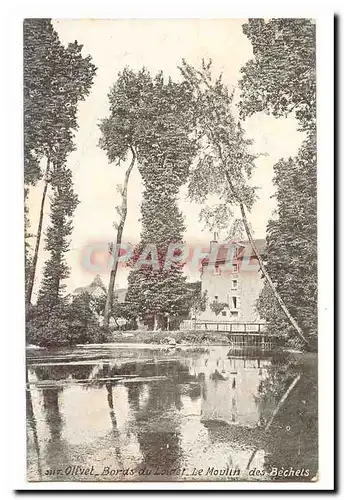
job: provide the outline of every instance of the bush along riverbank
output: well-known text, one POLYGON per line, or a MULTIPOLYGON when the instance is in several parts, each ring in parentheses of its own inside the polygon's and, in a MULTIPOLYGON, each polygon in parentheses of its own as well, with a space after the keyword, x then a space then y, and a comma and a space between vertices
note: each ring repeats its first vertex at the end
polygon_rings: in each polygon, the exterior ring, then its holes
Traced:
POLYGON ((111 339, 110 342, 123 343, 141 343, 152 344, 175 345, 179 344, 202 345, 228 345, 228 335, 224 332, 213 333, 200 330, 188 331, 181 330, 171 331, 140 331, 136 330, 131 332, 115 332, 110 335, 111 339))
POLYGON ((112 343, 170 345, 171 346, 181 344, 198 346, 223 345, 233 348, 277 349, 285 347, 300 350, 303 346, 298 342, 292 342, 286 338, 280 337, 272 337, 263 345, 263 338, 249 338, 239 333, 235 339, 226 332, 198 330, 135 330, 121 331, 100 327, 88 303, 75 301, 71 304, 62 306, 57 312, 56 308, 48 315, 38 306, 31 307, 28 312, 26 325, 27 329, 26 335, 27 344, 47 348, 71 347, 78 344, 89 344, 112 343))
POLYGON ((193 346, 225 346, 234 351, 242 351, 263 350, 266 352, 277 352, 282 351, 299 352, 304 354, 317 352, 316 348, 305 350, 299 345, 290 344, 279 338, 272 343, 266 344, 249 344, 244 345, 237 344, 231 340, 226 332, 182 331, 137 331, 118 333, 120 332, 108 333, 99 330, 93 338, 81 336, 71 337, 62 340, 58 335, 53 341, 50 337, 48 343, 45 339, 31 338, 27 338, 27 347, 32 348, 43 348, 52 349, 68 347, 72 347, 76 345, 96 345, 121 344, 125 345, 132 344, 133 346, 142 344, 167 346, 172 347, 184 345, 193 346))
POLYGON ((110 343, 129 344, 148 344, 172 346, 183 344, 186 345, 229 345, 228 337, 226 333, 215 333, 200 331, 143 331, 109 332, 99 329, 96 335, 80 335, 79 331, 75 336, 71 334, 62 336, 58 334, 53 335, 53 333, 42 335, 29 335, 27 339, 27 344, 31 346, 37 346, 47 348, 54 348, 72 346, 78 344, 106 344, 110 343))

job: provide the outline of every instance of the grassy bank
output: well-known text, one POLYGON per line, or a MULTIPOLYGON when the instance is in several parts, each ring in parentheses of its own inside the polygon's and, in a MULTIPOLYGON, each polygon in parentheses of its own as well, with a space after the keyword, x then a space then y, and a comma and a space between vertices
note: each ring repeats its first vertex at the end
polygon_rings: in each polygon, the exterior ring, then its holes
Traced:
POLYGON ((220 332, 206 332, 202 330, 190 331, 143 331, 135 330, 137 331, 117 332, 113 332, 109 339, 110 342, 123 343, 132 343, 163 344, 166 338, 174 338, 177 344, 200 345, 228 345, 228 338, 226 333, 220 332))

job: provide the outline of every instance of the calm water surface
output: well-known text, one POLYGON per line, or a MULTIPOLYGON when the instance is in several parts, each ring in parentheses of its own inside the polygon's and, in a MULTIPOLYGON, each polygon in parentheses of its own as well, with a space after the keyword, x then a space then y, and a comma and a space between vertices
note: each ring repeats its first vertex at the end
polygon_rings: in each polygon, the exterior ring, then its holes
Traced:
POLYGON ((28 480, 33 481, 123 481, 152 480, 156 481, 201 480, 311 480, 317 473, 317 387, 315 355, 283 354, 262 357, 257 354, 235 354, 226 347, 213 347, 181 349, 107 345, 48 351, 28 350, 27 419, 28 480), (308 475, 278 477, 270 476, 273 469, 309 470, 308 475), (288 388, 299 375, 297 382, 280 409, 278 404, 288 388), (196 468, 204 471, 196 476, 192 474, 196 468), (258 476, 251 471, 260 471, 258 476))

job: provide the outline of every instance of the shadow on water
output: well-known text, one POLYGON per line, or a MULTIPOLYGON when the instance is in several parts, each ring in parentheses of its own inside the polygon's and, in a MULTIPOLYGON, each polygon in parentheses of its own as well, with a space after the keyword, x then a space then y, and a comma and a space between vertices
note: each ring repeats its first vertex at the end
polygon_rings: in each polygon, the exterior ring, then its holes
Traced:
MULTIPOLYGON (((315 355, 246 353, 229 351, 223 347, 211 347, 198 351, 116 349, 78 350, 39 354, 29 360, 29 388, 27 392, 28 446, 29 480, 95 480, 89 477, 58 478, 45 472, 78 464, 89 466, 96 465, 100 471, 99 480, 181 480, 176 470, 185 467, 190 471, 193 467, 216 468, 233 467, 245 472, 246 466, 262 468, 269 473, 274 469, 290 468, 310 470, 308 476, 268 477, 272 480, 310 480, 317 473, 317 361, 315 355), (117 473, 101 475, 104 467, 114 470, 143 470, 142 475, 122 476, 117 473), (281 400, 297 375, 299 379, 282 405, 281 400)), ((206 476, 202 480, 220 479, 206 476)))
MULTIPOLYGON (((265 439, 266 467, 281 469, 291 466, 295 469, 309 469, 312 478, 316 475, 318 467, 318 452, 317 383, 317 363, 314 355, 306 355, 301 358, 300 356, 290 355, 283 364, 271 365, 268 370, 268 375, 259 388, 259 392, 256 399, 262 410, 262 415, 271 402, 275 406, 295 378, 299 374, 300 378, 288 396, 287 400, 276 415, 271 426, 268 431, 265 439)), ((309 475, 298 480, 310 480, 309 475)))
MULTIPOLYGON (((33 408, 31 392, 30 390, 26 390, 26 402, 27 420, 28 428, 30 428, 33 436, 33 443, 37 461, 37 467, 38 479, 41 480, 42 478, 42 472, 40 452, 39 442, 37 428, 37 424, 33 408)), ((29 439, 27 439, 28 445, 29 443, 29 439)))
POLYGON ((123 459, 120 446, 119 445, 119 433, 117 421, 114 407, 113 396, 113 388, 111 383, 106 383, 107 399, 109 410, 110 417, 112 425, 112 434, 115 444, 115 455, 119 464, 123 469, 123 459))

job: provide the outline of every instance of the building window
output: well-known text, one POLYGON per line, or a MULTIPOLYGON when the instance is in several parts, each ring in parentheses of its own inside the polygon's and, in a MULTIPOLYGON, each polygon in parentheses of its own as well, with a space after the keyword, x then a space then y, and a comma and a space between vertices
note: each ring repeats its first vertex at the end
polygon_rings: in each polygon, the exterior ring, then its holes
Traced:
POLYGON ((219 265, 215 265, 214 270, 214 275, 220 275, 221 273, 219 267, 219 265))
POLYGON ((227 312, 226 311, 222 311, 222 316, 227 316, 227 312))
POLYGON ((238 264, 233 264, 233 272, 236 273, 238 272, 238 264))
POLYGON ((217 294, 216 296, 215 294, 214 299, 217 300, 218 298, 217 294))
POLYGON ((231 299, 231 309, 240 309, 241 301, 240 303, 240 298, 236 296, 232 296, 231 299))
POLYGON ((232 290, 237 290, 238 286, 238 282, 235 278, 235 280, 232 280, 232 290))
POLYGON ((238 317, 238 311, 232 311, 231 314, 231 316, 236 317, 238 317))

